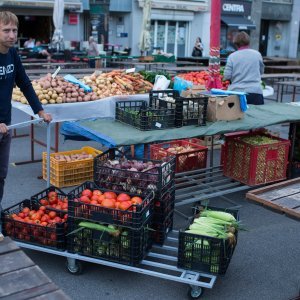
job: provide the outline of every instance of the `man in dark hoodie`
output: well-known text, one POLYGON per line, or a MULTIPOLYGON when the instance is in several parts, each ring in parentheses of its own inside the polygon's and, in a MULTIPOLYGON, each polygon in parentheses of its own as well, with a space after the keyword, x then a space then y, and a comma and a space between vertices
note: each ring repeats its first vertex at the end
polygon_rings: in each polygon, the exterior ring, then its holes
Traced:
MULTIPOLYGON (((0 213, 2 209, 1 204, 3 194, 4 184, 8 169, 9 155, 11 140, 11 134, 7 127, 11 122, 11 101, 13 88, 15 83, 20 88, 30 105, 34 113, 49 123, 52 119, 50 114, 45 113, 28 77, 26 73, 14 46, 17 40, 18 26, 18 20, 17 16, 10 12, 6 11, 2 11, 0 14, 0 213)), ((3 240, 2 230, 0 221, 0 241, 3 240)))

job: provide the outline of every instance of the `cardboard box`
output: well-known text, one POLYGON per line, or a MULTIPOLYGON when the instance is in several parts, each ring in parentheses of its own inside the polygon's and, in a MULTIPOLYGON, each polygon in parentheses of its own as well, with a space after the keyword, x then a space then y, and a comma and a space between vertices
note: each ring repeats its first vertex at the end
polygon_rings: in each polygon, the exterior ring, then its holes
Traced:
POLYGON ((241 111, 240 106, 240 102, 239 97, 235 95, 230 95, 232 96, 226 96, 224 97, 220 96, 214 97, 210 96, 208 103, 207 120, 212 122, 219 121, 229 121, 234 120, 241 119, 244 117, 244 113, 241 111))
POLYGON ((205 86, 203 85, 193 85, 192 87, 188 89, 181 92, 181 96, 187 98, 200 96, 203 91, 205 91, 205 86))

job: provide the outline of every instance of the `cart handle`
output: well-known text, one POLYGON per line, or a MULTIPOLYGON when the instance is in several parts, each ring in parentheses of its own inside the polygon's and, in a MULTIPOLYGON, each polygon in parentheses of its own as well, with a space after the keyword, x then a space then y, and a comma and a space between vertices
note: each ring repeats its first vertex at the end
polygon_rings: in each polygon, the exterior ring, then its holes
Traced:
POLYGON ((14 129, 26 127, 33 124, 41 123, 43 120, 43 118, 39 118, 32 120, 19 123, 7 126, 9 130, 10 129, 14 129))

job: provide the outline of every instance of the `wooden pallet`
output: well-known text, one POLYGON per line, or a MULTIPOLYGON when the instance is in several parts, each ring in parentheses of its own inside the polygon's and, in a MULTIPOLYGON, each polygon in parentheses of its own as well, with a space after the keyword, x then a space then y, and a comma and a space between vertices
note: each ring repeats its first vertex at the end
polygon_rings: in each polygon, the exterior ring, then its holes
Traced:
POLYGON ((36 299, 52 299, 69 300, 71 299, 53 283, 44 273, 8 236, 2 241, 0 243, 0 281, 1 285, 0 292, 0 298, 7 300, 36 299))
POLYGON ((278 183, 261 188, 250 191, 246 194, 246 198, 259 203, 263 205, 271 208, 277 211, 284 213, 289 216, 299 218, 300 220, 300 178, 296 178, 294 179, 288 180, 278 183))

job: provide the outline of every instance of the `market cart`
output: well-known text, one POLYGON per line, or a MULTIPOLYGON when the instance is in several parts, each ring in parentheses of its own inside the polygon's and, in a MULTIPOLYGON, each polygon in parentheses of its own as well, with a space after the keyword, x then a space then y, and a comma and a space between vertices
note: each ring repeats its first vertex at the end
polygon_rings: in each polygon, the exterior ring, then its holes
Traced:
MULTIPOLYGON (((103 260, 70 253, 66 251, 60 251, 25 243, 17 242, 20 246, 30 249, 62 256, 67 258, 67 267, 69 271, 74 274, 80 273, 81 269, 80 261, 86 261, 127 270, 148 275, 188 284, 191 286, 190 292, 190 296, 194 298, 200 297, 204 288, 212 288, 217 276, 209 274, 196 272, 192 272, 180 269, 173 265, 176 260, 176 252, 177 232, 174 231, 169 234, 168 240, 173 242, 174 246, 164 245, 158 249, 164 249, 169 252, 166 254, 157 253, 154 248, 142 262, 139 267, 135 267, 103 260), (152 258, 161 259, 161 262, 152 262, 152 258), (170 275, 168 271, 174 271, 178 275, 170 275), (158 267, 162 271, 156 271, 158 267)), ((212 135, 226 132, 264 127, 270 125, 290 121, 298 121, 300 109, 284 104, 277 104, 267 107, 254 107, 250 109, 245 120, 229 122, 222 122, 205 127, 188 126, 182 129, 180 128, 172 131, 172 138, 192 137, 202 135, 212 135), (252 117, 255 123, 251 122, 252 117), (277 110, 281 112, 276 114, 277 110)), ((171 128, 168 132, 159 131, 142 133, 136 130, 126 126, 126 137, 120 131, 119 124, 112 120, 100 120, 95 121, 84 121, 67 124, 69 127, 64 127, 64 131, 73 128, 75 133, 89 137, 111 146, 137 144, 144 142, 149 142, 157 140, 169 140, 171 128), (100 123, 101 132, 95 130, 100 123), (127 140, 120 142, 121 138, 126 138, 127 140)), ((216 185, 210 184, 204 188, 204 191, 194 190, 189 196, 189 200, 185 199, 180 199, 180 193, 176 207, 200 201, 209 197, 221 196, 225 194, 249 188, 245 185, 223 178, 216 185), (223 189, 220 183, 224 184, 223 189)), ((49 133, 47 135, 47 151, 50 156, 50 126, 48 126, 49 133)), ((220 172, 217 168, 199 171, 202 172, 208 172, 209 175, 220 172)), ((192 176, 196 174, 180 174, 179 177, 187 175, 192 176)), ((198 186, 203 188, 204 182, 198 186)), ((183 198, 187 189, 182 194, 183 198)), ((211 180, 213 183, 213 176, 211 180)))

